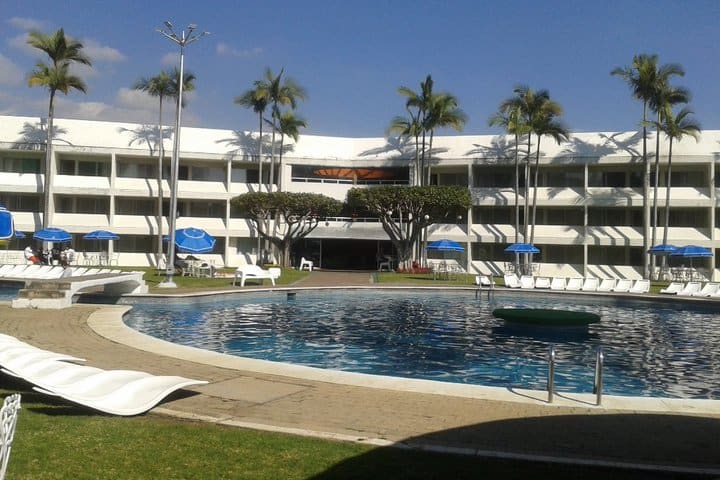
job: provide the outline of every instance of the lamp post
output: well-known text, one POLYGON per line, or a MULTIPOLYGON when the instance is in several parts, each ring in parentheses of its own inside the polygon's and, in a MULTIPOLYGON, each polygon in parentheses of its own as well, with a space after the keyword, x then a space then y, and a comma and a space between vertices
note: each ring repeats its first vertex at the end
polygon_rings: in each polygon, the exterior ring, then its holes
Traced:
POLYGON ((174 134, 173 151, 171 162, 171 182, 170 189, 169 228, 168 255, 166 263, 166 280, 158 285, 163 288, 175 288, 177 284, 173 283, 176 229, 179 156, 179 148, 184 80, 184 49, 189 44, 208 34, 208 31, 192 35, 197 26, 191 23, 187 28, 187 34, 184 29, 178 36, 171 22, 165 20, 163 29, 155 29, 161 34, 180 46, 180 63, 178 85, 175 130, 174 134))

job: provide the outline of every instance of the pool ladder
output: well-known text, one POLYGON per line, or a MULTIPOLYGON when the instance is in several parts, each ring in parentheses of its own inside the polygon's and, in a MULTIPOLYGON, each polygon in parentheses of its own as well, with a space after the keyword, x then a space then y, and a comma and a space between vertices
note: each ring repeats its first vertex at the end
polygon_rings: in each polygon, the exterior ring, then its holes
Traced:
MULTIPOLYGON (((604 355, 602 347, 601 345, 597 350, 595 367, 593 392, 596 396, 596 404, 597 406, 601 405, 602 399, 603 374, 604 362, 604 355)), ((555 345, 551 344, 549 349, 548 362, 548 378, 547 383, 548 399, 548 403, 552 403, 554 395, 554 380, 555 374, 556 352, 555 345)))

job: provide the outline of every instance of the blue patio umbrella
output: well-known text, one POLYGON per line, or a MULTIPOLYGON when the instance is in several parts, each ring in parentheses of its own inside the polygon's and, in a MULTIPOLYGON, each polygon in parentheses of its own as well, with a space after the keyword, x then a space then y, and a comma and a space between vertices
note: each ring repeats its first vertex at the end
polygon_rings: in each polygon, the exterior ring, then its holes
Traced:
POLYGON ((15 236, 17 239, 21 239, 26 238, 26 236, 23 232, 17 231, 15 231, 15 236))
POLYGON ((660 244, 651 247, 648 251, 648 253, 658 256, 670 255, 674 253, 677 249, 679 248, 675 246, 670 244, 660 244))
POLYGON ((11 212, 4 208, 5 207, 0 207, 0 239, 9 239, 13 237, 14 233, 14 225, 12 216, 11 212))
POLYGON ((510 245, 503 250, 507 253, 524 254, 537 254, 541 252, 537 247, 532 244, 526 243, 516 243, 510 245))
POLYGON ((428 244, 426 248, 427 250, 444 251, 463 251, 466 249, 459 243, 451 240, 445 239, 435 241, 428 244))
POLYGON ((119 240, 120 236, 114 233, 104 230, 95 230, 84 235, 82 239, 93 240, 119 240))
POLYGON ((37 231, 33 234, 33 239, 40 240, 46 242, 54 242, 63 243, 70 242, 72 239, 71 235, 63 229, 54 227, 48 227, 48 228, 37 231))
POLYGON ((192 227, 176 230, 175 235, 175 245, 177 246, 178 250, 184 253, 207 253, 213 250, 216 240, 204 230, 192 227))
POLYGON ((690 268, 692 268, 692 258, 706 258, 714 256, 712 252, 709 248, 693 245, 686 245, 688 246, 678 247, 673 253, 669 254, 673 257, 681 257, 690 259, 690 268))

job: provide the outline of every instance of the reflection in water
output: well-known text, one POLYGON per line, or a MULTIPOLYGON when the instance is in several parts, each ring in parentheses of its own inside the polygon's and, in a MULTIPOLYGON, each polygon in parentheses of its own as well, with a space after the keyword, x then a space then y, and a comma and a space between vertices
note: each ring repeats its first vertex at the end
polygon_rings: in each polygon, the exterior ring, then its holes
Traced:
POLYGON ((497 292, 491 300, 475 298, 472 292, 380 291, 300 292, 290 300, 283 294, 257 294, 213 302, 173 304, 137 304, 126 319, 128 325, 151 335, 177 343, 236 355, 348 371, 508 387, 545 389, 548 347, 555 343, 557 351, 556 385, 559 391, 591 392, 596 351, 602 344, 605 355, 604 392, 611 394, 720 399, 720 319, 710 307, 667 304, 655 307, 648 302, 561 295, 524 295, 511 292, 497 292), (579 330, 508 325, 492 316, 492 309, 501 307, 569 308, 601 314, 602 321, 579 330))

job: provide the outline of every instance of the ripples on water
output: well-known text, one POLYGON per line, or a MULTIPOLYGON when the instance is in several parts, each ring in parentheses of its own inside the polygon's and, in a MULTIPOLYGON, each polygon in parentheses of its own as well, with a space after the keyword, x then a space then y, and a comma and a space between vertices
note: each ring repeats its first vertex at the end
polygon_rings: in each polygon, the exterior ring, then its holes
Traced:
POLYGON ((557 349, 556 384, 558 391, 591 392, 597 347, 602 345, 605 357, 604 390, 607 394, 720 399, 720 321, 716 306, 683 305, 568 296, 498 293, 488 302, 487 297, 477 300, 472 292, 443 293, 420 291, 358 291, 300 292, 292 298, 282 293, 261 294, 211 302, 167 305, 137 304, 126 318, 126 324, 150 335, 177 343, 235 355, 347 371, 487 385, 539 389, 546 388, 548 346, 553 343, 557 349), (513 326, 491 316, 492 309, 507 306, 524 307, 568 308, 599 313, 603 320, 582 330, 513 326))

